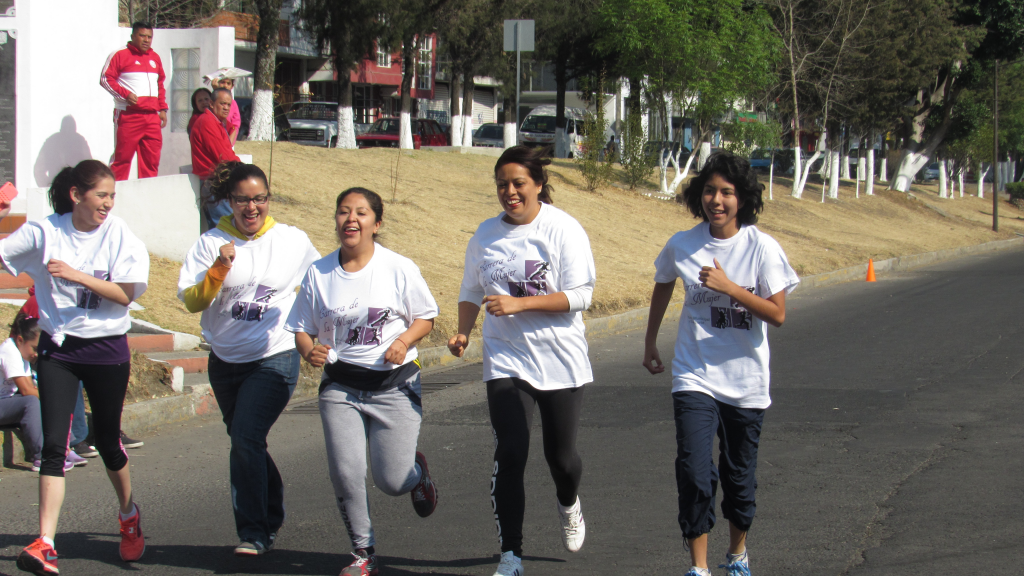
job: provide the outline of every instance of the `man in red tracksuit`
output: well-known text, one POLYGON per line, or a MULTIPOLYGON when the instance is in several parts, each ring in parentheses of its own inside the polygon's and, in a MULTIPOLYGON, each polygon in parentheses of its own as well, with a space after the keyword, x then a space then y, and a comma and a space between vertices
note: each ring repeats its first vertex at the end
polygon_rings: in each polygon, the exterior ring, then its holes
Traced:
POLYGON ((164 85, 165 75, 160 57, 151 48, 153 33, 152 25, 136 21, 132 27, 131 39, 126 48, 115 51, 108 57, 101 73, 100 85, 114 96, 115 102, 114 120, 116 128, 115 152, 110 167, 118 181, 128 179, 133 156, 138 155, 138 177, 143 178, 156 176, 159 167, 162 142, 162 129, 167 123, 167 108, 164 85))

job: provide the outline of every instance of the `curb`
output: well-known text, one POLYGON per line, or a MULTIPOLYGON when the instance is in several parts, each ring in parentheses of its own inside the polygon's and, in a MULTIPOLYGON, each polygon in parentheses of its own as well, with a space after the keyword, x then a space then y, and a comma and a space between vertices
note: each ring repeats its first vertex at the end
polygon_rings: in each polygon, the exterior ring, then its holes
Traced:
MULTIPOLYGON (((219 410, 209 384, 185 387, 185 394, 125 405, 122 417, 122 429, 131 436, 150 431, 164 425, 183 423, 195 418, 219 416, 219 410)), ((876 274, 898 272, 957 258, 1024 247, 1024 236, 972 246, 906 256, 875 262, 876 274)), ((649 308, 639 308, 620 314, 586 320, 586 338, 598 338, 646 327, 649 308)), ((419 351, 419 360, 425 372, 433 372, 482 360, 482 346, 470 345, 462 359, 453 357, 444 346, 423 349, 419 351)), ((867 265, 865 264, 801 278, 801 288, 812 288, 828 286, 865 278, 867 265)), ((318 382, 306 382, 301 378, 292 400, 316 396, 318 382)), ((679 315, 682 309, 682 301, 674 301, 669 304, 666 315, 679 315)), ((147 324, 133 319, 133 330, 139 324, 147 324)), ((149 323, 161 333, 170 333, 149 323)))

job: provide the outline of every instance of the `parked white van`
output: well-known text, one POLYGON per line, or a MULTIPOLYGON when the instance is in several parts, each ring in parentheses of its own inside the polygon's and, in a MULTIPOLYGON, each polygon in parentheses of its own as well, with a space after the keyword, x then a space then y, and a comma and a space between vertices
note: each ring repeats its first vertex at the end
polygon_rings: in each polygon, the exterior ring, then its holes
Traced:
MULTIPOLYGON (((519 133, 519 143, 528 146, 553 146, 555 141, 556 123, 556 107, 552 105, 542 105, 531 110, 522 123, 519 133)), ((570 158, 580 155, 580 145, 583 139, 582 131, 585 109, 565 107, 565 115, 567 124, 565 129, 566 147, 570 158)))

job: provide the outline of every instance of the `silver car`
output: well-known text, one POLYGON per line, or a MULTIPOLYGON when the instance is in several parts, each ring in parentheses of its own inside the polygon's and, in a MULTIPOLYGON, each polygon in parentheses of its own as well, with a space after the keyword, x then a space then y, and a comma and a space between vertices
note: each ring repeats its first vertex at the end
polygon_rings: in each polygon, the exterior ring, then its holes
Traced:
POLYGON ((329 102, 298 102, 293 105, 291 110, 286 114, 289 126, 289 140, 298 144, 335 147, 338 133, 337 112, 338 103, 329 102))
POLYGON ((504 148, 504 125, 495 123, 488 123, 480 126, 475 132, 472 139, 472 143, 474 147, 485 147, 504 148))

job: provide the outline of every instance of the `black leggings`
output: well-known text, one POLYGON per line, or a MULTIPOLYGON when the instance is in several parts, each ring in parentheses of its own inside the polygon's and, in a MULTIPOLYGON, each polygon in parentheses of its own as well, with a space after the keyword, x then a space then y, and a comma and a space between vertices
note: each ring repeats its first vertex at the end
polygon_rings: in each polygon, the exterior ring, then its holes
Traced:
POLYGON ((512 550, 516 556, 522 557, 522 530, 525 507, 524 473, 528 457, 531 426, 535 404, 539 407, 542 425, 544 454, 556 487, 557 500, 566 507, 575 504, 583 468, 582 461, 576 449, 576 437, 582 409, 584 387, 544 391, 538 390, 519 378, 502 378, 486 382, 490 418, 495 438, 494 470, 491 482, 491 497, 502 553, 512 550))
POLYGON ((79 392, 78 383, 82 382, 89 397, 93 418, 94 442, 107 469, 119 472, 127 463, 128 459, 120 440, 120 425, 122 410, 130 373, 130 362, 113 365, 95 365, 66 362, 41 355, 37 363, 41 412, 43 428, 43 441, 41 475, 63 477, 66 451, 69 439, 71 420, 79 392))

